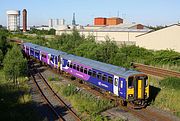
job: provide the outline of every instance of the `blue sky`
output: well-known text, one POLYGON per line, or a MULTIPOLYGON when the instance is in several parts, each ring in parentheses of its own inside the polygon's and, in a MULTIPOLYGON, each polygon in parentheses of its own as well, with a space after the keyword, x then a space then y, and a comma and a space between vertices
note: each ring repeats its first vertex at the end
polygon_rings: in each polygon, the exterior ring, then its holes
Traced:
POLYGON ((96 17, 102 16, 103 17, 112 17, 117 16, 119 11, 119 17, 123 17, 126 21, 133 22, 142 23, 146 25, 167 25, 171 24, 176 23, 180 20, 180 0, 0 0, 0 24, 5 25, 6 25, 6 11, 9 10, 21 10, 21 12, 23 8, 26 8, 28 12, 28 24, 31 25, 37 25, 48 24, 48 19, 52 18, 55 19, 57 18, 62 19, 62 18, 66 20, 66 23, 70 24, 72 20, 72 15, 74 11, 76 14, 76 23, 84 25, 89 24, 93 24, 93 18, 96 17))

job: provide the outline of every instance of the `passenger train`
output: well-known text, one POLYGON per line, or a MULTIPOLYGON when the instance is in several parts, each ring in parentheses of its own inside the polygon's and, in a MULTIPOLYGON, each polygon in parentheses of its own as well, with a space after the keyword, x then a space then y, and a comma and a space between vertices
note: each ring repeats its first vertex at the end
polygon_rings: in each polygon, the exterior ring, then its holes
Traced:
POLYGON ((144 73, 117 66, 112 65, 89 59, 66 53, 59 50, 57 50, 45 47, 30 43, 23 43, 22 45, 24 53, 28 56, 35 58, 42 62, 47 64, 54 68, 58 69, 60 71, 66 72, 77 78, 78 78, 95 86, 111 93, 117 96, 122 100, 122 104, 124 105, 128 102, 139 106, 144 106, 147 104, 147 100, 149 96, 149 91, 148 76, 144 73))

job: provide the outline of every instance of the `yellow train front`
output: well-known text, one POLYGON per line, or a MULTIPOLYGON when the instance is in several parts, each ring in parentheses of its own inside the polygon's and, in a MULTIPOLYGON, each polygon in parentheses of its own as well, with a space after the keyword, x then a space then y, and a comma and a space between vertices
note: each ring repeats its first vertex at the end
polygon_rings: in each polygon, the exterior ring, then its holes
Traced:
POLYGON ((149 96, 149 85, 148 76, 144 74, 139 74, 137 75, 129 76, 126 80, 127 83, 126 88, 127 89, 126 92, 127 90, 126 97, 126 101, 132 104, 134 105, 132 106, 139 107, 145 107, 147 105, 147 101, 149 96))

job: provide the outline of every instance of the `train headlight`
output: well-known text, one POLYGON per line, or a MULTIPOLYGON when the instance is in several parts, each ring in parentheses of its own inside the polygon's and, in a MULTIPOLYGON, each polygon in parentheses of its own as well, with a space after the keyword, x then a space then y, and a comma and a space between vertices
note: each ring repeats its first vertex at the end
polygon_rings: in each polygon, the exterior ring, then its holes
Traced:
POLYGON ((129 94, 128 97, 129 99, 133 99, 133 97, 134 99, 133 94, 129 94))

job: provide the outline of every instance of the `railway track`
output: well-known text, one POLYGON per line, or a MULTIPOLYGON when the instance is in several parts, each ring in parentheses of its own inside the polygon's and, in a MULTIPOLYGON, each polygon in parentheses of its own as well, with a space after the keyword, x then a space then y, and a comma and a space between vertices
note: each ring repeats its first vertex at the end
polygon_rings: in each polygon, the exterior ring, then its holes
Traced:
POLYGON ((52 111, 53 113, 56 117, 55 121, 56 120, 63 121, 80 121, 80 119, 72 109, 67 105, 66 104, 53 90, 50 86, 46 80, 39 71, 39 70, 34 67, 32 67, 33 69, 31 70, 31 74, 35 83, 36 83, 36 85, 44 99, 46 103, 52 111))
POLYGON ((142 64, 136 63, 132 63, 132 65, 131 63, 132 67, 138 69, 138 70, 148 74, 157 76, 162 77, 176 77, 180 78, 180 72, 169 70, 164 69, 155 67, 142 64))

